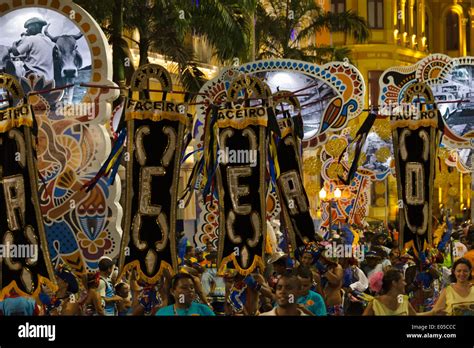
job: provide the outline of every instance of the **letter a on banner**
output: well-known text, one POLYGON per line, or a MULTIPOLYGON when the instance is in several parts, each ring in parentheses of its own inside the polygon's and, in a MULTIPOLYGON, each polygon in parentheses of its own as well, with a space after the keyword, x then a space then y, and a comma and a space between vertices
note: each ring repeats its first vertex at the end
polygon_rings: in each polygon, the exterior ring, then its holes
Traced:
POLYGON ((266 228, 266 181, 267 139, 269 118, 274 121, 273 107, 266 105, 271 93, 268 87, 262 81, 254 77, 242 76, 233 81, 227 93, 227 105, 223 108, 215 110, 218 145, 217 168, 216 172, 219 204, 219 237, 218 262, 222 271, 230 261, 240 274, 247 275, 257 267, 263 268, 263 262, 264 240, 266 228), (263 105, 258 100, 258 106, 251 106, 248 99, 244 104, 237 103, 237 99, 248 96, 253 99, 262 97, 263 105))
POLYGON ((274 95, 275 102, 283 106, 287 104, 294 109, 298 114, 294 117, 290 117, 289 111, 283 111, 284 117, 278 120, 278 124, 281 134, 281 138, 274 134, 270 141, 270 156, 276 153, 276 158, 269 163, 275 167, 270 169, 270 173, 276 173, 272 175, 272 180, 276 179, 278 196, 282 209, 283 220, 286 228, 289 234, 289 239, 292 246, 293 250, 310 242, 314 241, 314 225, 310 213, 310 207, 308 198, 303 184, 302 175, 302 169, 300 151, 303 134, 302 124, 300 112, 300 105, 297 97, 292 97, 289 91, 280 91, 274 95))
POLYGON ((22 89, 15 77, 5 74, 0 74, 0 89, 7 91, 10 97, 9 105, 0 109, 0 243, 2 247, 0 257, 0 300, 12 290, 23 296, 37 296, 41 290, 41 284, 45 283, 50 286, 54 284, 54 274, 48 251, 38 196, 38 174, 31 130, 34 124, 33 114, 22 89), (28 253, 24 255, 19 253, 19 249, 28 253))
POLYGON ((156 283, 166 268, 172 275, 177 269, 176 240, 177 198, 180 166, 186 129, 190 126, 191 121, 184 103, 167 101, 167 92, 172 91, 172 81, 169 72, 159 65, 149 64, 139 68, 132 77, 131 93, 136 92, 149 95, 151 93, 147 86, 151 79, 156 79, 161 85, 161 100, 152 100, 149 96, 144 99, 133 99, 131 95, 126 102, 125 117, 127 124, 127 150, 129 154, 126 169, 126 178, 127 184, 125 210, 125 227, 120 258, 120 268, 123 272, 132 268, 137 270, 140 278, 150 283, 156 283))

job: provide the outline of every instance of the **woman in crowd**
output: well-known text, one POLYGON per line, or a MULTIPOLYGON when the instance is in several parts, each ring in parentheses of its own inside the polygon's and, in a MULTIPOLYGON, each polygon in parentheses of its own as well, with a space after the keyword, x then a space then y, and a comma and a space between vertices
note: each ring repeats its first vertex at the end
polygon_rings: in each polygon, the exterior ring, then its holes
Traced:
POLYGON ((381 290, 383 294, 375 298, 368 305, 363 314, 365 316, 393 316, 416 315, 415 311, 408 301, 408 296, 405 295, 405 288, 406 284, 402 273, 399 270, 391 269, 384 273, 381 290))
POLYGON ((162 308, 155 314, 158 316, 214 316, 214 313, 209 306, 195 302, 196 296, 196 279, 189 274, 185 273, 179 273, 173 277, 171 281, 171 287, 170 291, 172 304, 162 308))
POLYGON ((471 272, 472 270, 472 266, 468 260, 462 258, 453 263, 451 278, 452 283, 442 290, 440 295, 434 307, 433 311, 446 310, 447 315, 468 316, 474 315, 474 288, 471 283, 472 276, 471 272))

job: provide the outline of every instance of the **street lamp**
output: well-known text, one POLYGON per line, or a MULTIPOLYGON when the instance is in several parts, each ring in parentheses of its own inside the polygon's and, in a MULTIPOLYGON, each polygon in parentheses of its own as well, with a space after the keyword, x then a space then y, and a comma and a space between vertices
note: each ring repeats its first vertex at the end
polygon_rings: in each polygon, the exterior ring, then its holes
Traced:
MULTIPOLYGON (((331 235, 332 216, 332 212, 331 208, 332 204, 331 200, 329 200, 329 235, 331 235)), ((323 188, 322 188, 319 193, 319 195, 321 202, 322 202, 326 201, 327 193, 325 189, 323 188)))

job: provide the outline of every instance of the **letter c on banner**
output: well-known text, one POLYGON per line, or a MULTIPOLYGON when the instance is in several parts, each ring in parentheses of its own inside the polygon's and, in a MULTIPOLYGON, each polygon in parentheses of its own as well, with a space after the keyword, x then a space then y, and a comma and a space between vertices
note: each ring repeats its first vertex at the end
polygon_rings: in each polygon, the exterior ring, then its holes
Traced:
POLYGON ((257 212, 253 211, 251 214, 251 219, 252 227, 254 231, 254 237, 251 239, 247 239, 247 244, 252 248, 256 247, 258 243, 260 238, 261 224, 261 220, 259 215, 257 212))
POLYGON ((255 132, 252 129, 248 128, 247 128, 242 131, 242 134, 249 139, 249 150, 252 151, 257 151, 258 149, 257 144, 257 140, 255 132))
POLYGON ((148 135, 150 134, 150 130, 149 126, 142 126, 136 131, 135 142, 136 153, 136 158, 140 166, 145 166, 147 158, 145 150, 143 144, 143 139, 144 135, 148 135))
POLYGON ((168 141, 167 145, 162 157, 162 164, 164 167, 168 167, 175 151, 177 142, 177 135, 175 130, 171 127, 164 127, 162 131, 166 136, 167 134, 168 141))
POLYGON ((132 235, 135 246, 140 250, 145 250, 147 246, 146 242, 141 241, 139 234, 140 229, 141 231, 142 216, 157 216, 157 223, 160 227, 163 234, 162 242, 160 241, 159 247, 163 248, 168 239, 168 231, 169 231, 166 220, 166 218, 163 224, 163 217, 160 218, 162 209, 161 206, 151 204, 151 182, 153 176, 163 176, 166 172, 164 167, 142 167, 140 173, 140 181, 142 185, 139 192, 139 207, 133 221, 132 235))
POLYGON ((234 224, 236 216, 235 215, 234 211, 230 210, 228 214, 226 224, 227 234, 229 238, 234 244, 238 244, 242 243, 242 239, 241 237, 236 235, 234 231, 234 224))
MULTIPOLYGON (((162 206, 151 204, 151 182, 153 176, 163 176, 167 173, 165 167, 169 166, 170 162, 173 157, 173 151, 176 149, 177 135, 175 131, 172 127, 163 127, 163 133, 168 137, 168 142, 162 157, 161 162, 163 166, 156 166, 142 167, 140 171, 140 181, 142 184, 139 193, 139 203, 138 212, 133 219, 132 236, 135 246, 142 251, 148 247, 148 244, 140 239, 139 232, 141 230, 142 216, 156 216, 156 222, 162 233, 162 239, 154 243, 156 251, 161 251, 166 247, 169 235, 169 227, 167 217, 162 211, 162 206)), ((135 143, 137 160, 141 166, 145 166, 147 158, 145 150, 143 146, 143 137, 150 134, 150 130, 149 126, 142 126, 137 130, 135 143)))

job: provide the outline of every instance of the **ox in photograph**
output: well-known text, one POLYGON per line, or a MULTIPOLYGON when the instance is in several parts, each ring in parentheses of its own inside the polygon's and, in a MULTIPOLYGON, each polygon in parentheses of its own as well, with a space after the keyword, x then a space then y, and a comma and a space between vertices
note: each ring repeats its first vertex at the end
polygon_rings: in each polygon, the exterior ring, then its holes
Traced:
POLYGON ((28 76, 32 74, 38 75, 48 81, 54 81, 56 87, 62 87, 68 85, 76 85, 64 90, 63 101, 69 103, 75 103, 80 102, 86 92, 85 88, 79 87, 80 82, 90 82, 91 72, 91 56, 89 47, 79 27, 69 18, 54 11, 42 8, 31 7, 13 11, 4 16, 0 17, 0 31, 2 35, 0 39, 0 70, 19 78, 28 76))

